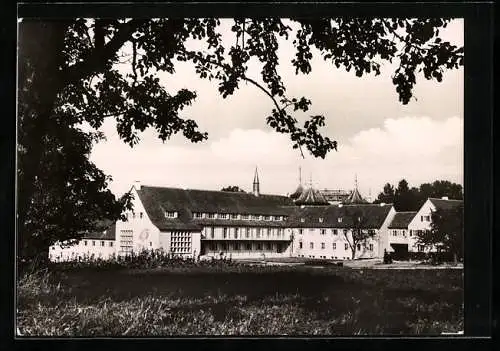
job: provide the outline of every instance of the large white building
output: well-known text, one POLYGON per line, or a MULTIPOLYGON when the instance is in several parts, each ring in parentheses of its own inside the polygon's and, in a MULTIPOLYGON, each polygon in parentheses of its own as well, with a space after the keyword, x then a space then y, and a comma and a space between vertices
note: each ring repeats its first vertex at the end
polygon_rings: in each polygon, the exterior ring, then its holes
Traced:
POLYGON ((284 257, 299 257, 323 259, 351 259, 352 231, 354 221, 363 219, 363 229, 371 234, 368 239, 357 244, 355 258, 382 258, 385 250, 391 252, 402 250, 412 251, 412 233, 427 228, 429 223, 416 220, 421 218, 427 220, 438 199, 429 199, 419 212, 396 212, 391 204, 370 204, 362 198, 356 186, 344 204, 331 205, 319 191, 310 186, 306 188, 299 187, 292 197, 261 194, 257 170, 254 177, 253 193, 197 190, 150 186, 142 186, 137 182, 131 189, 133 210, 126 213, 127 219, 110 226, 104 233, 88 234, 76 245, 66 248, 54 244, 49 253, 51 260, 72 259, 92 255, 105 259, 141 251, 161 249, 166 252, 177 256, 190 257, 209 256, 239 258, 284 257))

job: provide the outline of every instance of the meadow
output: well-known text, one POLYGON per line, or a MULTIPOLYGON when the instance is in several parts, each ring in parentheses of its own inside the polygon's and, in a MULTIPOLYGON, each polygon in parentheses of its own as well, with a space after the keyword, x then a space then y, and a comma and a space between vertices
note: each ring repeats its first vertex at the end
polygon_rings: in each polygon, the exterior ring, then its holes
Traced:
POLYGON ((435 335, 463 330, 463 270, 449 269, 432 270, 360 269, 330 265, 324 267, 298 266, 271 266, 261 267, 232 262, 200 263, 181 263, 177 262, 156 267, 113 265, 52 264, 47 270, 24 273, 17 283, 17 327, 22 336, 129 336, 214 335, 295 335, 300 336, 323 335, 331 336, 372 335, 435 335))

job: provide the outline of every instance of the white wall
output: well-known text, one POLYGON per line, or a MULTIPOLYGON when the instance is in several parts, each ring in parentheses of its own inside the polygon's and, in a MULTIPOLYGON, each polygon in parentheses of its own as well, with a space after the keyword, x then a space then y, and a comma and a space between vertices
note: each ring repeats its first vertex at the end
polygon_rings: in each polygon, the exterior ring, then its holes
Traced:
POLYGON ((378 253, 377 257, 379 258, 383 258, 384 250, 390 251, 391 249, 389 241, 389 231, 388 227, 393 220, 396 213, 394 206, 391 206, 391 208, 387 216, 378 232, 378 236, 377 236, 379 244, 378 247, 378 253))
MULTIPOLYGON (((431 228, 432 215, 432 211, 435 211, 435 206, 428 199, 422 206, 408 226, 408 230, 412 230, 412 236, 408 239, 409 247, 409 252, 417 252, 418 248, 416 244, 417 237, 416 235, 416 231, 421 230, 430 230, 431 228), (427 221, 425 220, 425 216, 429 216, 431 220, 427 221), (422 216, 424 216, 424 221, 422 221, 422 216)), ((431 252, 437 250, 434 248, 426 248, 425 252, 431 252)))
POLYGON ((75 260, 86 257, 90 258, 93 253, 94 258, 109 259, 116 254, 116 245, 114 240, 86 239, 82 239, 80 242, 70 247, 62 248, 58 243, 49 248, 49 259, 56 262, 61 261, 75 260), (102 246, 103 242, 105 246, 102 246))

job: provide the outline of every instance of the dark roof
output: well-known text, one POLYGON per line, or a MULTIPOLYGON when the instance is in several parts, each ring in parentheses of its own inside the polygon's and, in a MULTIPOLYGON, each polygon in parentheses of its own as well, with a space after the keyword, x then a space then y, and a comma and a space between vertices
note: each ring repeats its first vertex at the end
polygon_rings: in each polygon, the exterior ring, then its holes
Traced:
POLYGON ((304 189, 302 185, 303 184, 299 184, 297 188, 294 193, 292 193, 289 197, 294 200, 299 198, 303 192, 304 190, 304 189))
POLYGON ((460 205, 463 204, 463 200, 454 200, 450 199, 450 200, 434 198, 429 198, 430 202, 437 208, 435 209, 440 209, 447 210, 455 208, 460 205))
POLYGON ((411 211, 407 211, 409 212, 397 212, 394 217, 392 221, 389 225, 388 228, 398 229, 402 229, 407 228, 412 219, 414 218, 417 212, 411 211))
POLYGON ((295 202, 295 204, 300 205, 329 205, 328 201, 325 198, 318 190, 314 189, 311 187, 307 188, 309 189, 304 190, 300 196, 295 202))
POLYGON ((349 197, 345 202, 347 204, 363 204, 368 203, 361 195, 358 190, 359 189, 355 188, 349 197))
POLYGON ((175 229, 184 230, 199 230, 203 220, 192 220, 192 212, 215 213, 228 213, 251 214, 274 215, 288 215, 289 211, 284 206, 293 206, 293 201, 286 196, 270 195, 263 194, 258 196, 249 193, 183 189, 162 187, 143 186, 137 191, 149 217, 155 225, 161 230, 175 229), (175 211, 179 212, 179 217, 171 219, 165 217, 164 211, 175 211))
POLYGON ((103 228, 103 230, 101 231, 96 231, 88 233, 85 233, 83 236, 84 239, 90 239, 111 240, 115 240, 116 226, 115 222, 108 220, 102 220, 104 221, 99 221, 99 226, 103 228))
POLYGON ((366 226, 369 228, 380 228, 392 207, 392 204, 379 205, 369 204, 354 204, 356 205, 330 206, 302 206, 297 208, 287 221, 287 225, 291 227, 314 227, 337 228, 348 228, 352 226, 352 215, 358 212, 367 220, 366 226), (338 217, 342 217, 342 222, 338 222, 338 217), (319 218, 323 218, 323 222, 319 222, 319 218), (303 223, 300 219, 304 219, 303 223))

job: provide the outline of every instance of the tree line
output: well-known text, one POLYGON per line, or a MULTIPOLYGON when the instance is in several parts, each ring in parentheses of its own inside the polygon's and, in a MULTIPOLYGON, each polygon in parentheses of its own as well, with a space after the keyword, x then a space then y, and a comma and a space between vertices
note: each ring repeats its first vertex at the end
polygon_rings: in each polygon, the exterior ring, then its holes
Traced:
POLYGON ((463 200, 463 190, 462 185, 445 180, 437 180, 431 183, 424 183, 417 187, 410 187, 408 183, 405 179, 401 179, 396 187, 387 182, 384 186, 382 192, 379 193, 377 198, 373 203, 393 203, 396 211, 417 211, 425 202, 429 198, 436 198, 447 197, 450 199, 463 200))

